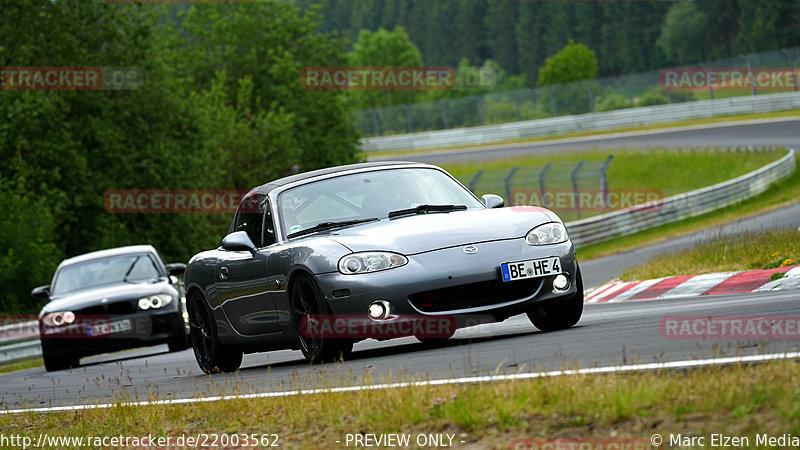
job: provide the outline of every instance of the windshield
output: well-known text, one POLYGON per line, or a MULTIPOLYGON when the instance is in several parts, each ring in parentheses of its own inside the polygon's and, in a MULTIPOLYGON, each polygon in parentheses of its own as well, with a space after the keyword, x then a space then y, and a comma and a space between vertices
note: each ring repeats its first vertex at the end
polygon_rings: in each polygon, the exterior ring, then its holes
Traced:
POLYGON ((285 233, 292 234, 325 222, 336 222, 376 218, 387 218, 390 212, 425 205, 464 205, 469 209, 485 208, 472 194, 446 174, 436 169, 420 168, 408 168, 371 171, 342 176, 310 183, 290 189, 281 194, 279 198, 279 206, 285 233))
POLYGON ((53 284, 51 291, 53 295, 57 295, 104 285, 126 282, 133 282, 158 278, 160 274, 152 259, 146 254, 129 254, 93 260, 64 267, 59 271, 53 284))

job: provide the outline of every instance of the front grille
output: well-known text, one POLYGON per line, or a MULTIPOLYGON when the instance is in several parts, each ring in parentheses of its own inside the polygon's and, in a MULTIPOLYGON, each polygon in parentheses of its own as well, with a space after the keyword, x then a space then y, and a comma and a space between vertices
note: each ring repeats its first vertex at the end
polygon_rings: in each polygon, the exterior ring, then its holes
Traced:
POLYGON ((413 306, 423 312, 438 312, 481 307, 518 300, 532 295, 539 289, 544 278, 531 279, 509 282, 504 282, 497 280, 468 284, 411 294, 409 299, 413 306))
POLYGON ((91 306, 74 312, 80 315, 103 315, 107 314, 112 315, 121 315, 133 313, 137 311, 137 306, 131 301, 127 300, 118 302, 91 306))

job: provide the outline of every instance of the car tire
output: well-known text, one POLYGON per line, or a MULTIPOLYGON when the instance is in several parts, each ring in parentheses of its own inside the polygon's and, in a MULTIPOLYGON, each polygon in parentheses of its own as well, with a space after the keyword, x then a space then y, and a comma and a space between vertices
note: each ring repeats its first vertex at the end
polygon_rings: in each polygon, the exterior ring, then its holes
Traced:
POLYGON ((575 293, 569 297, 556 299, 545 304, 533 306, 527 313, 529 319, 535 327, 542 331, 554 331, 569 328, 575 325, 580 319, 582 315, 584 298, 582 275, 580 269, 576 263, 577 271, 576 277, 577 281, 577 289, 575 293))
POLYGON ((342 361, 347 359, 351 356, 354 343, 353 339, 306 336, 302 331, 303 319, 308 320, 314 316, 324 316, 331 317, 332 313, 312 276, 305 274, 301 274, 292 282, 291 295, 291 301, 293 312, 292 316, 297 330, 297 343, 306 360, 313 364, 342 361))
POLYGON ((169 342, 168 343, 168 351, 172 353, 173 352, 178 352, 183 351, 187 349, 191 346, 190 338, 184 335, 176 338, 169 342))
POLYGON ((70 358, 54 355, 43 350, 42 355, 46 372, 50 372, 74 368, 79 366, 79 358, 70 358))
POLYGON ((190 300, 189 305, 190 337, 196 360, 201 369, 205 374, 213 374, 223 372, 234 372, 240 367, 243 356, 241 349, 222 344, 218 337, 216 325, 213 319, 213 315, 203 299, 199 294, 195 294, 190 300))

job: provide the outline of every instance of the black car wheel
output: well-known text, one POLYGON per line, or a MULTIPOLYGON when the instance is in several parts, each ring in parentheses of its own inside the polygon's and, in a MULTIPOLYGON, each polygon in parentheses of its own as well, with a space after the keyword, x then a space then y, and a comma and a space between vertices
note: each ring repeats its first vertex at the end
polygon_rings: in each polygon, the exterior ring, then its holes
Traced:
POLYGON ((62 355, 55 355, 48 351, 46 342, 42 342, 43 351, 42 355, 44 363, 45 370, 49 372, 67 369, 77 367, 79 366, 79 358, 70 357, 66 357, 62 355))
POLYGON ((332 313, 312 277, 306 274, 300 274, 294 283, 291 292, 291 298, 294 312, 293 316, 298 330, 297 337, 299 347, 306 359, 313 364, 320 363, 340 361, 348 358, 352 352, 353 343, 352 339, 339 339, 323 336, 318 333, 318 327, 314 326, 317 320, 330 320, 332 313))
POLYGON ((575 325, 580 319, 582 315, 584 298, 583 285, 581 272, 578 266, 576 275, 577 283, 577 291, 569 297, 556 299, 545 304, 533 306, 527 313, 528 318, 537 329, 544 331, 554 331, 569 328, 575 325))
POLYGON ((210 374, 236 371, 241 364, 243 353, 240 349, 225 345, 220 342, 217 333, 216 325, 213 320, 211 312, 199 294, 195 294, 190 300, 189 309, 190 337, 196 360, 203 372, 210 374))

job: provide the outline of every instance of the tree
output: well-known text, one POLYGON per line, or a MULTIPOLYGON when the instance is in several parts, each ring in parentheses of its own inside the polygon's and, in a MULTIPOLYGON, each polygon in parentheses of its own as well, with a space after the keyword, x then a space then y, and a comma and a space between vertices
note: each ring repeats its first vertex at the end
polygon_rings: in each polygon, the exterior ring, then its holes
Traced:
POLYGON ((557 53, 551 57, 547 58, 545 66, 540 69, 538 82, 539 86, 546 86, 593 79, 598 75, 598 65, 595 53, 584 44, 577 44, 571 39, 568 44, 557 53))
MULTIPOLYGON (((357 67, 408 67, 413 68, 422 66, 422 57, 418 48, 414 45, 403 27, 397 27, 391 32, 381 28, 374 33, 364 29, 360 32, 358 40, 354 45, 352 52, 347 55, 349 65, 357 67)), ((418 100, 420 96, 419 91, 397 90, 375 90, 349 91, 358 108, 365 109, 412 103, 418 100)))
POLYGON ((670 9, 665 19, 660 36, 657 40, 657 44, 671 60, 678 64, 706 61, 710 46, 708 38, 708 32, 710 21, 706 14, 698 9, 694 2, 676 2, 670 9))

